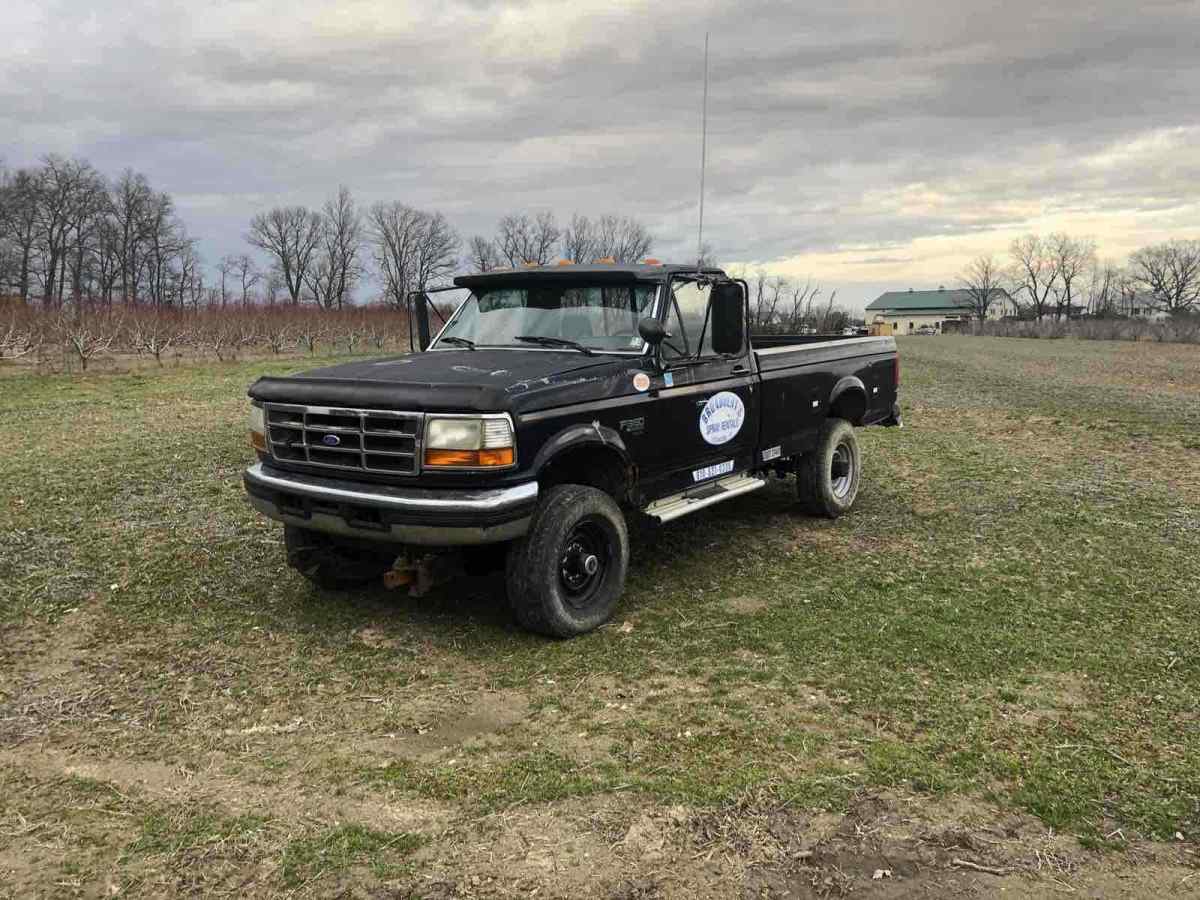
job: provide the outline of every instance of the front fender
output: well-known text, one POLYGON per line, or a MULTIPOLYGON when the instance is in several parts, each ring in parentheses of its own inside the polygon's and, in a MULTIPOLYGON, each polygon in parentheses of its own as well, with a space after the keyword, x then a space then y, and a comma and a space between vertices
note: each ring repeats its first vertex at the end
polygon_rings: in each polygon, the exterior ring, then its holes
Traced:
POLYGON ((598 422, 579 423, 566 428, 544 443, 536 455, 531 468, 535 476, 556 457, 565 451, 585 447, 603 447, 614 451, 621 459, 623 465, 628 471, 632 466, 632 458, 623 440, 618 432, 598 422))

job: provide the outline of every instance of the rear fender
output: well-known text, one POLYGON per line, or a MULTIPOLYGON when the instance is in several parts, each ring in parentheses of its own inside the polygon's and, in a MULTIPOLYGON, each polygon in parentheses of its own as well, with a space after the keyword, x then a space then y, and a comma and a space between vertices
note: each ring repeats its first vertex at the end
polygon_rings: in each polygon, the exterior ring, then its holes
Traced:
POLYGON ((850 375, 842 378, 836 383, 831 393, 829 406, 831 414, 847 419, 854 425, 858 426, 863 424, 863 420, 867 410, 868 396, 864 383, 856 376, 850 375))

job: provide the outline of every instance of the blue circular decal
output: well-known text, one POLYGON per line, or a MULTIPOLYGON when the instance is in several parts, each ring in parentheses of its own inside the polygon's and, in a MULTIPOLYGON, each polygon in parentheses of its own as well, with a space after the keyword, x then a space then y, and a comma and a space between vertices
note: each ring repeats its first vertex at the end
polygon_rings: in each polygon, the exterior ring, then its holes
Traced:
POLYGON ((700 414, 699 426, 702 437, 708 444, 719 445, 732 440, 739 432, 745 417, 745 408, 742 400, 736 393, 723 391, 709 398, 700 414))

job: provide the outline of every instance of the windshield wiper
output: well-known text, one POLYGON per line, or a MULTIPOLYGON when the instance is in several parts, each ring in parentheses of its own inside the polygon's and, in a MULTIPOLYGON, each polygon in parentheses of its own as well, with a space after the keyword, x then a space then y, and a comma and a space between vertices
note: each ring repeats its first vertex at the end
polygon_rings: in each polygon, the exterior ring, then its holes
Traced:
POLYGON ((548 336, 526 335, 517 335, 514 339, 521 341, 548 346, 557 346, 566 347, 578 350, 587 355, 595 355, 592 349, 578 342, 568 339, 548 336))
POLYGON ((462 337, 454 336, 444 336, 439 341, 439 343, 449 343, 464 346, 471 350, 475 350, 476 346, 474 341, 462 337))

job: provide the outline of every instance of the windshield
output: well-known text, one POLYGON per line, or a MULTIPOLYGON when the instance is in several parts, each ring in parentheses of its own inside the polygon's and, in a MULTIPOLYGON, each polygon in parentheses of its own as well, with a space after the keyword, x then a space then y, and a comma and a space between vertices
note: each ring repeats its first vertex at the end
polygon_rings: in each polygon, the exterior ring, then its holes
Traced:
POLYGON ((640 319, 652 314, 657 288, 656 284, 590 285, 576 283, 571 285, 499 287, 474 291, 444 329, 437 345, 455 346, 445 338, 453 337, 468 340, 479 346, 533 348, 534 342, 517 340, 517 336, 572 341, 596 351, 621 352, 640 352, 644 344, 637 327, 640 319))

